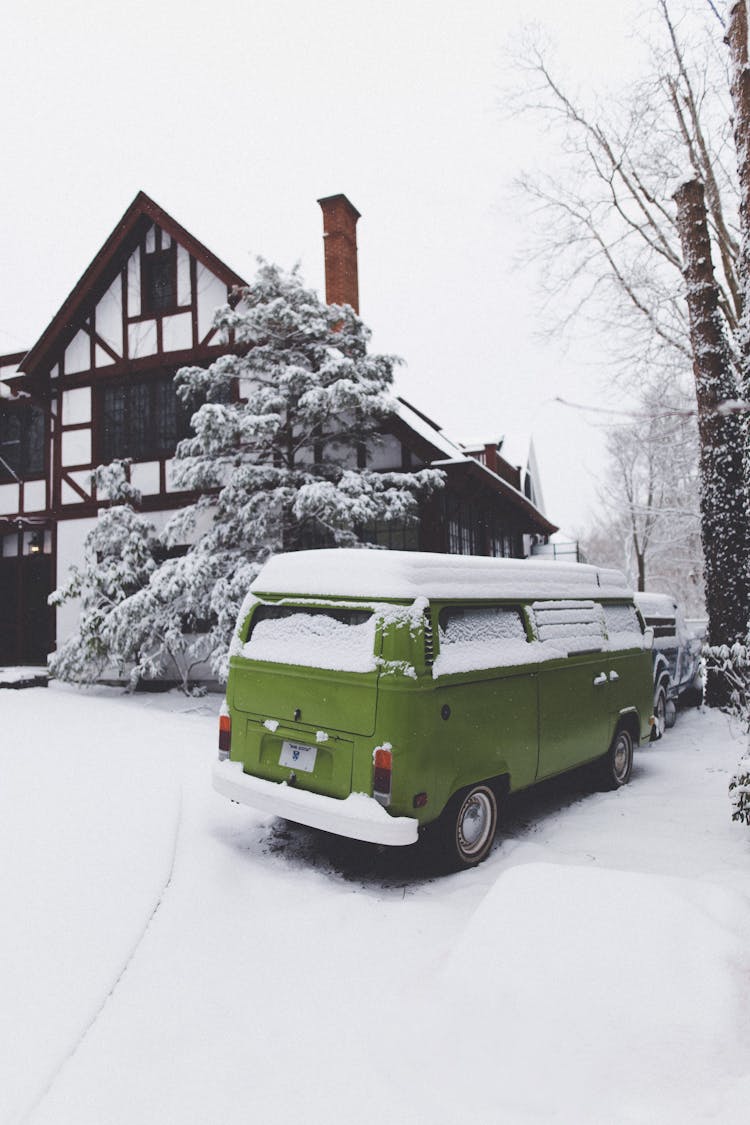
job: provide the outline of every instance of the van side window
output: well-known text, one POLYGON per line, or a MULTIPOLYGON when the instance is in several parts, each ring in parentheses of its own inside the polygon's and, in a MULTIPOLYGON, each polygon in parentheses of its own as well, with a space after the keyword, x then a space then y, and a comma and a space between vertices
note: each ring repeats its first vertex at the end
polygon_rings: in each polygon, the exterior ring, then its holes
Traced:
POLYGON ((601 651, 605 643, 605 620, 601 604, 591 601, 560 600, 534 602, 532 608, 534 625, 539 640, 566 653, 601 651))
POLYGON ((499 606, 475 607, 444 607, 439 614, 439 637, 441 649, 450 645, 513 640, 527 641, 525 626, 519 609, 499 606))
POLYGON ((632 646, 639 643, 642 636, 641 625, 634 604, 605 604, 603 608, 607 633, 610 641, 618 640, 622 647, 632 646))
POLYGON ((440 651, 433 664, 433 675, 438 676, 484 669, 522 665, 533 660, 533 646, 529 643, 520 607, 486 605, 482 606, 448 606, 441 610, 438 617, 438 632, 440 651))

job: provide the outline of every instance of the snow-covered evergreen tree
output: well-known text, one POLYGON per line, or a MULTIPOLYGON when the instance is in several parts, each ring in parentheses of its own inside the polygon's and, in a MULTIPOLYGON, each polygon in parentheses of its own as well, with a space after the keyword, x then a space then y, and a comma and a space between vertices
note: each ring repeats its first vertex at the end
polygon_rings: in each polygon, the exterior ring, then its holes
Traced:
POLYGON ((109 496, 108 506, 100 514, 97 523, 87 536, 84 545, 84 560, 81 567, 72 567, 67 582, 50 595, 50 605, 58 606, 72 599, 80 600, 81 608, 77 632, 67 639, 49 658, 50 672, 55 678, 80 684, 91 683, 100 678, 109 665, 119 669, 129 660, 131 653, 113 642, 111 633, 112 613, 124 602, 146 586, 157 565, 159 543, 153 525, 136 511, 134 506, 140 502, 140 493, 129 483, 126 462, 116 461, 110 465, 100 467, 94 471, 99 496, 109 496))
POLYGON ((168 546, 191 544, 185 556, 169 560, 151 579, 148 587, 117 615, 121 619, 130 611, 144 638, 163 630, 170 613, 175 637, 179 622, 201 621, 201 653, 209 653, 214 672, 223 676, 232 626, 248 586, 265 560, 274 553, 316 546, 350 546, 366 543, 367 528, 378 521, 409 521, 417 518, 417 499, 442 484, 442 474, 431 469, 417 472, 378 472, 368 467, 368 457, 380 440, 380 430, 395 406, 391 393, 395 357, 368 353, 369 330, 349 306, 328 306, 303 285, 299 276, 262 261, 254 284, 237 293, 237 304, 218 310, 216 320, 232 349, 207 368, 187 367, 177 373, 178 395, 195 410, 191 421, 196 435, 182 442, 177 451, 175 477, 181 487, 202 492, 199 501, 175 515, 165 532, 168 546))

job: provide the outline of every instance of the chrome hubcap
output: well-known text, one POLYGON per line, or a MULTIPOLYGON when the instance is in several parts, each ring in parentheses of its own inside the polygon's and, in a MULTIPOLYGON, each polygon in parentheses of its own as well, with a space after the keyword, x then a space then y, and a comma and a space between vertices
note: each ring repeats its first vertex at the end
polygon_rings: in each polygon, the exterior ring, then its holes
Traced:
POLYGON ((465 800, 461 808, 457 823, 457 834, 459 846, 463 854, 467 856, 473 856, 480 852, 486 844, 493 822, 493 809, 490 798, 486 793, 480 791, 470 794, 465 800))
POLYGON ((621 781, 627 774, 629 762, 629 738, 622 732, 618 737, 613 757, 614 772, 617 779, 621 781))
POLYGON ((656 722, 658 732, 661 736, 664 732, 666 727, 666 708, 664 696, 660 694, 657 701, 656 710, 656 722))

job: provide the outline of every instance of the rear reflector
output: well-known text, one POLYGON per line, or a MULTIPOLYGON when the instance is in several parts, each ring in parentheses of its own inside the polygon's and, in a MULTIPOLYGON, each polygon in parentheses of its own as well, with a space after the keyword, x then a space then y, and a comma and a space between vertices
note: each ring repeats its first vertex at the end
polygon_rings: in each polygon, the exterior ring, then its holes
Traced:
POLYGON ((231 735, 231 719, 229 715, 221 714, 219 718, 219 760, 224 760, 228 759, 230 755, 231 735))
POLYGON ((392 751, 390 746, 386 745, 376 748, 373 754, 373 795, 378 802, 385 806, 390 805, 391 795, 392 769, 392 751))

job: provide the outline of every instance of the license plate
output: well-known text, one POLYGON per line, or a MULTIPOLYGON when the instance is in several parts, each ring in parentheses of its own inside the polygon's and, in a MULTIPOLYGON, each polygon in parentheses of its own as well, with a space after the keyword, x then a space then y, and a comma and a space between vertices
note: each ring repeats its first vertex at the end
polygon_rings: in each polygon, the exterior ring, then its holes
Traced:
POLYGON ((308 772, 314 772, 317 751, 317 747, 284 740, 282 744, 282 748, 280 756, 280 765, 293 769, 308 772))

